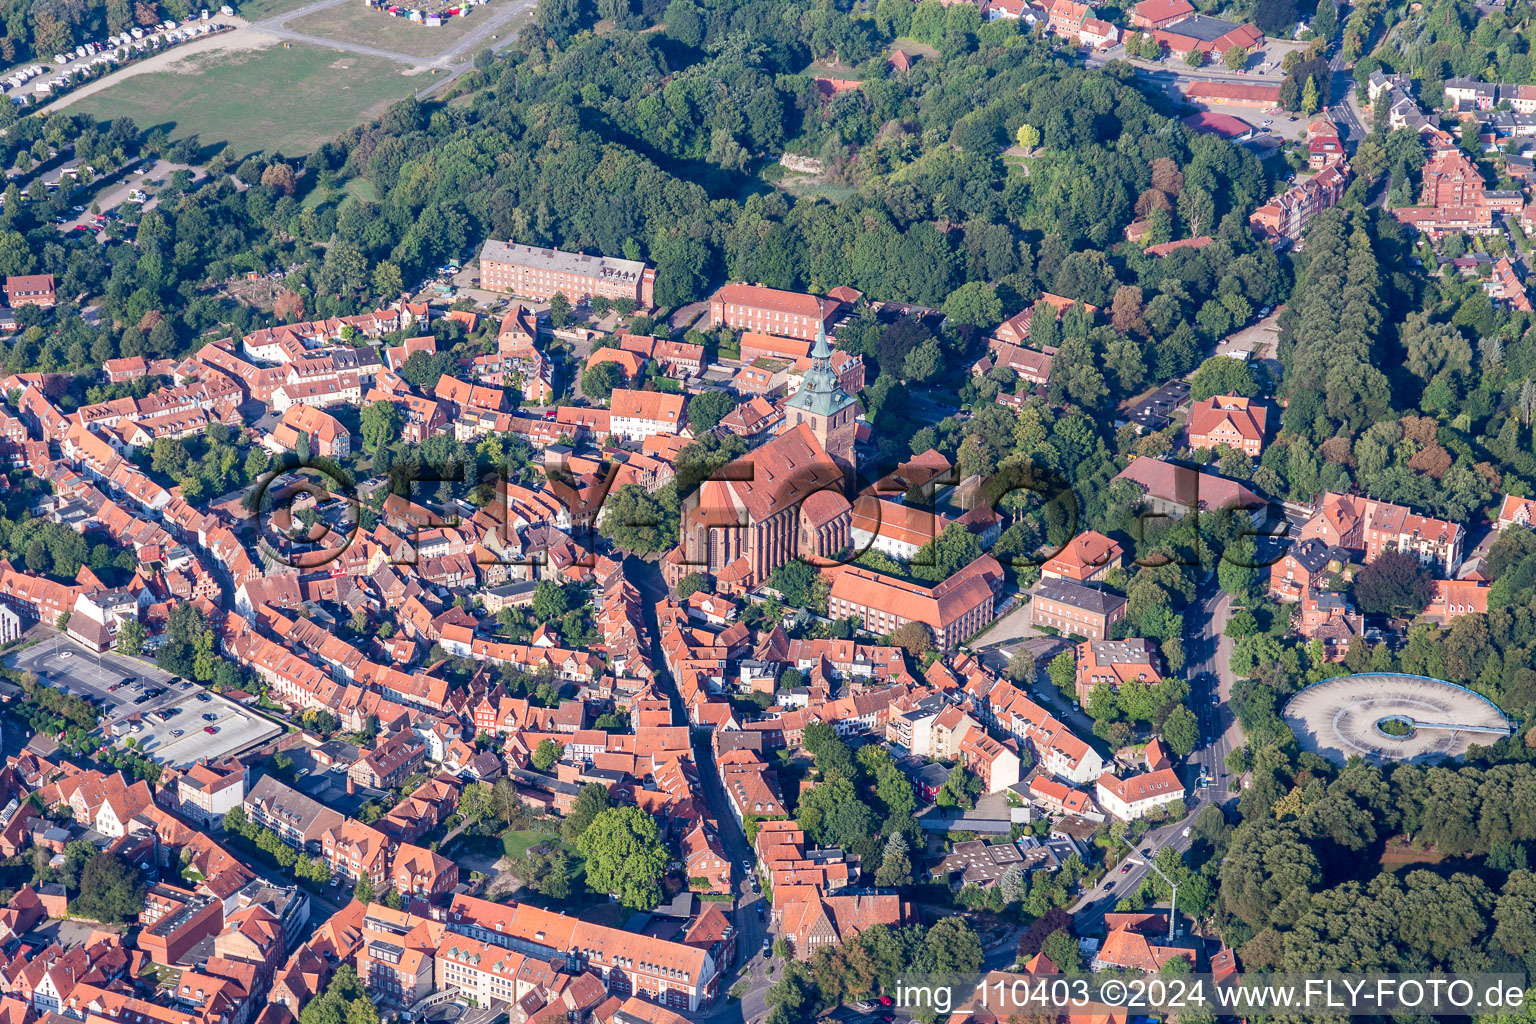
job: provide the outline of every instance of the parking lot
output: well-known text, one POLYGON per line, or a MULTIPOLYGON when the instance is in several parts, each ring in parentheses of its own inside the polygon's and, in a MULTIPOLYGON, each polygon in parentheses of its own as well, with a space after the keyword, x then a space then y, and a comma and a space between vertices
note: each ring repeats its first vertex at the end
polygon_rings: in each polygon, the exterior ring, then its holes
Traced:
MULTIPOLYGON (((105 227, 105 221, 99 221, 88 210, 93 201, 100 210, 102 217, 111 218, 117 215, 117 208, 126 202, 134 201, 134 193, 139 192, 148 196, 141 204, 146 212, 155 208, 158 202, 158 192, 169 180, 174 171, 182 169, 192 170, 193 176, 192 189, 206 183, 206 172, 167 160, 152 160, 136 169, 113 176, 103 187, 99 180, 92 188, 99 188, 93 198, 81 200, 82 210, 73 212, 54 225, 59 232, 65 234, 76 231, 80 224, 88 228, 105 227)), ((106 242, 105 233, 98 235, 98 241, 106 242)))
POLYGON ((154 761, 181 769, 201 758, 216 759, 261 743, 282 731, 278 725, 191 681, 172 682, 172 677, 150 664, 108 653, 100 655, 85 651, 57 635, 12 656, 8 663, 15 668, 34 671, 46 684, 90 700, 103 710, 103 727, 138 713, 139 730, 125 732, 114 741, 120 745, 132 736, 139 751, 154 761))

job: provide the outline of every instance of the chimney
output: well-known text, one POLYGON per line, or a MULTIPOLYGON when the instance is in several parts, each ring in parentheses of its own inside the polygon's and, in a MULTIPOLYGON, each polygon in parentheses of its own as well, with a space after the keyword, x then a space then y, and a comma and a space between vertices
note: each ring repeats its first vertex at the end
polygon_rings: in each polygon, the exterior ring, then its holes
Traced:
POLYGON ((346 793, 351 796, 356 794, 356 783, 349 773, 347 777, 346 788, 346 793))

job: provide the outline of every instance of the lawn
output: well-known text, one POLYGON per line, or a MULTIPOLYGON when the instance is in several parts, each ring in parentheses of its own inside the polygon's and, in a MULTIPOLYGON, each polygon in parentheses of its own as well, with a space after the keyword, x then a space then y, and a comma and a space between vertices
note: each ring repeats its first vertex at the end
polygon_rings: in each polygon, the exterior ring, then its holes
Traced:
POLYGON ((168 127, 174 139, 197 133, 204 145, 226 140, 234 157, 274 149, 289 155, 306 153, 349 128, 379 115, 390 103, 409 96, 429 83, 424 77, 405 75, 399 63, 301 44, 241 53, 205 53, 188 57, 169 71, 132 77, 79 101, 72 110, 106 120, 129 115, 143 128, 168 127))
POLYGON ((552 843, 564 850, 568 857, 568 876, 570 880, 570 894, 564 901, 552 900, 525 888, 520 898, 539 906, 571 909, 605 899, 602 895, 592 893, 587 889, 584 858, 574 846, 565 843, 554 830, 527 829, 505 832, 500 839, 501 850, 509 860, 516 860, 526 855, 531 848, 552 843))
POLYGON ((502 845, 506 857, 515 859, 523 857, 533 847, 553 841, 559 843, 559 837, 553 832, 534 830, 522 830, 505 833, 502 837, 502 845))
POLYGON ((434 57, 458 43, 488 16, 488 8, 481 8, 467 17, 453 17, 440 27, 430 27, 392 16, 354 0, 289 22, 285 27, 295 32, 385 49, 422 58, 434 57))
POLYGON ((245 0, 235 5, 237 14, 248 21, 255 22, 279 14, 298 9, 311 0, 245 0))

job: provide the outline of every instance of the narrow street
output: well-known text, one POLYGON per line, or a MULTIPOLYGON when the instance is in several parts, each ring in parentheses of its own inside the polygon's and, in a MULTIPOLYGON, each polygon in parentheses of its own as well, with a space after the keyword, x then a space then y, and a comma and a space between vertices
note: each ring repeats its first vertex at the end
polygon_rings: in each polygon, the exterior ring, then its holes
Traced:
MULTIPOLYGON (((722 845, 732 865, 737 898, 732 918, 738 931, 737 967, 721 978, 721 997, 708 1013, 689 1014, 690 1019, 703 1022, 755 1021, 766 1015, 765 993, 772 983, 762 951, 763 938, 769 934, 768 910, 760 920, 755 904, 763 901, 763 896, 753 894, 743 862, 755 862, 755 855, 729 806, 715 764, 707 730, 690 729, 694 758, 709 816, 717 822, 722 845), (725 997, 739 976, 748 980, 749 985, 739 1002, 725 997)), ((629 555, 624 561, 625 577, 641 592, 650 653, 659 679, 673 705, 674 722, 686 722, 685 712, 676 686, 665 666, 655 606, 668 592, 657 563, 629 555)))
MULTIPOLYGON (((1193 771, 1185 781, 1190 787, 1187 817, 1147 832, 1126 862, 1127 872, 1113 871, 1070 908, 1079 934, 1102 932, 1104 913, 1111 912, 1121 895, 1135 891, 1149 872, 1140 850, 1150 850, 1153 856, 1165 845, 1186 852, 1192 841, 1182 833, 1207 802, 1225 803, 1231 798, 1225 760, 1229 751, 1243 742, 1242 731, 1226 705, 1233 681, 1230 669, 1231 641, 1221 634, 1231 613, 1232 598, 1213 583, 1204 586, 1186 612, 1186 670, 1191 686, 1190 702, 1202 724, 1202 741, 1187 765, 1202 768, 1217 782, 1208 788, 1196 788, 1193 771), (1220 698, 1220 705, 1212 704, 1213 694, 1220 698)), ((692 1018, 710 1022, 758 1021, 767 1011, 763 996, 772 983, 760 948, 768 929, 752 905, 762 898, 751 894, 748 882, 738 881, 738 903, 733 917, 738 929, 738 974, 722 980, 722 996, 742 976, 750 983, 740 1002, 722 998, 712 1012, 692 1018)), ((730 860, 737 866, 754 856, 725 799, 706 732, 693 732, 693 747, 708 814, 718 822, 721 839, 730 860)), ((666 692, 674 704, 674 720, 686 720, 674 682, 664 668, 655 605, 668 594, 657 563, 631 556, 625 559, 625 575, 641 593, 651 653, 666 692)), ((1012 948, 1005 944, 987 952, 985 968, 1004 969, 1013 962, 1012 948)))

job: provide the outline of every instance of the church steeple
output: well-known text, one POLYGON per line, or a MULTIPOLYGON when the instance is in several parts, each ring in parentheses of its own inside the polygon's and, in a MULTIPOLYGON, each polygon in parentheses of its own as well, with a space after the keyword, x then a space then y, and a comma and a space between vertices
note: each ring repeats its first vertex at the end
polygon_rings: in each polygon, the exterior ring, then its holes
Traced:
POLYGON ((826 336, 825 323, 823 322, 818 324, 817 334, 811 354, 813 361, 813 368, 830 370, 831 349, 826 336))
POLYGON ((820 324, 811 354, 812 365, 804 375, 802 385, 788 403, 791 408, 828 415, 834 410, 852 403, 853 399, 844 392, 831 363, 832 350, 827 338, 824 324, 820 324))
POLYGON ((832 351, 823 323, 819 324, 816 338, 811 353, 811 366, 804 374, 801 386, 787 403, 786 416, 793 423, 807 422, 823 448, 841 462, 852 464, 855 409, 855 400, 844 390, 832 365, 832 351))

